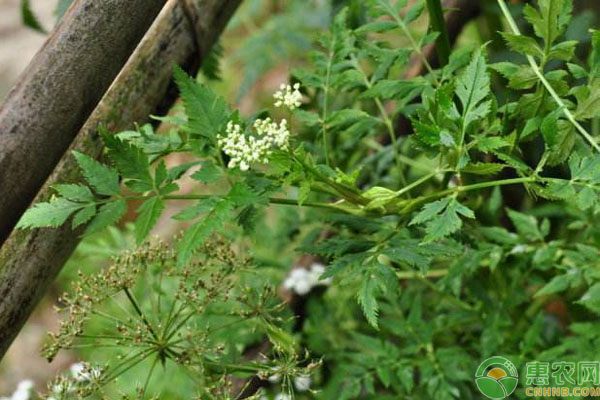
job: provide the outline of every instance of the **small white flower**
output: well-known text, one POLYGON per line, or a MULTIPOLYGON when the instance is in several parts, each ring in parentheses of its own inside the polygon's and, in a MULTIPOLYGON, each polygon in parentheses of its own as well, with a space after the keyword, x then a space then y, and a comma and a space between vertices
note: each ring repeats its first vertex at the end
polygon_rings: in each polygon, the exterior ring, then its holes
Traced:
POLYGON ((294 384, 295 388, 299 391, 306 391, 310 389, 311 381, 311 380, 310 376, 306 375, 301 375, 294 378, 294 384))
POLYGON ((310 292, 314 287, 319 285, 326 286, 330 285, 332 282, 331 278, 320 280, 321 275, 325 272, 325 266, 319 263, 313 263, 308 269, 302 268, 297 268, 293 269, 283 283, 283 287, 288 290, 292 290, 302 296, 310 292))
POLYGON ((287 394, 283 393, 280 393, 275 396, 274 400, 292 400, 291 396, 287 394))
POLYGON ((293 110, 301 106, 302 95, 299 90, 301 84, 297 83, 292 86, 284 84, 281 84, 279 91, 275 92, 273 96, 275 100, 274 107, 285 107, 289 109, 289 110, 293 110))

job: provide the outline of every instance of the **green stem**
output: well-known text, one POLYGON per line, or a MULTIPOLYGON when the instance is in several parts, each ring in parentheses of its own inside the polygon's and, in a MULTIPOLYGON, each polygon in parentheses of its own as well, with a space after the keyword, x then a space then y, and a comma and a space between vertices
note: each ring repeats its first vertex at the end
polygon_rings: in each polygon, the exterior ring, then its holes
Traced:
POLYGON ((159 337, 154 330, 152 326, 147 319, 140 308, 135 299, 130 292, 128 288, 124 288, 124 291, 127 297, 134 308, 136 312, 140 317, 144 323, 147 327, 153 337, 156 341, 159 341, 159 337))
POLYGON ((324 100, 322 118, 322 136, 326 165, 330 167, 329 144, 329 139, 326 124, 327 126, 328 100, 328 96, 330 80, 332 66, 335 48, 335 41, 332 37, 332 43, 329 50, 329 57, 327 65, 324 89, 324 100))
POLYGON ((401 280, 406 279, 430 278, 436 278, 444 276, 448 274, 448 269, 434 269, 423 273, 419 271, 402 271, 396 272, 396 276, 401 280))
POLYGON ((388 14, 392 17, 409 41, 413 50, 418 54, 429 73, 432 75, 435 85, 438 86, 439 82, 432 67, 427 58, 411 33, 406 24, 399 16, 395 9, 390 5, 387 10, 388 14))
POLYGON ((449 195, 481 189, 499 186, 527 183, 531 183, 544 178, 532 177, 523 177, 521 178, 515 178, 485 182, 463 186, 459 186, 434 193, 430 195, 421 197, 416 199, 412 206, 417 206, 437 199, 449 195))
POLYGON ((398 191, 396 192, 398 196, 400 196, 425 182, 437 175, 440 172, 444 172, 442 171, 434 171, 424 176, 412 183, 404 187, 398 191))
POLYGON ((439 32, 439 36, 436 40, 436 49, 439 62, 442 67, 448 63, 451 50, 451 46, 448 31, 443 13, 442 5, 440 0, 427 0, 427 4, 431 28, 435 31, 439 32))
MULTIPOLYGON (((205 194, 207 195, 195 194, 188 194, 186 195, 168 195, 162 196, 163 199, 168 200, 202 200, 214 197, 222 197, 226 195, 213 195, 205 194)), ((303 202, 302 206, 317 208, 321 208, 339 211, 339 208, 335 204, 316 202, 303 202)), ((270 204, 284 205, 299 206, 298 201, 293 199, 270 197, 268 200, 270 204)), ((146 200, 156 196, 123 196, 127 200, 146 200)))
MULTIPOLYGON (((580 133, 596 150, 600 152, 600 146, 594 139, 576 120, 573 115, 546 79, 536 61, 532 56, 527 56, 527 59, 531 67, 542 83, 566 117, 575 127, 580 133)), ((514 34, 521 35, 521 33, 516 24, 504 0, 497 0, 500 7, 508 23, 514 34)))
MULTIPOLYGON (((379 97, 375 97, 374 100, 389 134, 393 150, 394 148, 396 165, 400 172, 402 183, 406 185, 406 180, 403 175, 401 169, 400 161, 398 157, 399 151, 397 147, 397 140, 395 132, 393 127, 393 123, 391 119, 379 97)), ((372 83, 367 76, 367 75, 361 67, 358 61, 353 54, 351 57, 356 70, 362 75, 365 85, 368 89, 372 89, 372 83)))

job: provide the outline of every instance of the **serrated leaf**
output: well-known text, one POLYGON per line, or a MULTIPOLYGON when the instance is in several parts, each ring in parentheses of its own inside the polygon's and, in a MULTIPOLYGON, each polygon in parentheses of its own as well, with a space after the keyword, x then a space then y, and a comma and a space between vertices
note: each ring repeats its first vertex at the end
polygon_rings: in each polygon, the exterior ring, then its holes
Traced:
POLYGON ((180 68, 176 66, 174 69, 174 77, 180 91, 180 94, 184 102, 190 125, 193 132, 214 141, 219 133, 221 128, 227 120, 229 113, 228 105, 222 97, 218 96, 206 86, 202 85, 190 77, 180 68))
POLYGON ((412 225, 417 224, 426 223, 426 235, 424 241, 427 243, 441 239, 459 230, 462 226, 462 221, 460 217, 475 218, 473 211, 461 204, 453 197, 447 197, 432 203, 429 203, 424 206, 422 211, 413 218, 410 223, 412 225))
POLYGON ((578 41, 571 40, 569 41, 565 41, 557 44, 552 47, 549 52, 548 57, 550 59, 556 59, 564 61, 570 61, 574 56, 578 41))
POLYGON ((135 222, 135 232, 136 240, 138 244, 142 243, 156 223, 161 214, 164 209, 164 203, 162 198, 158 196, 155 196, 141 204, 137 209, 138 216, 135 222))
POLYGON ((95 200, 94 196, 88 187, 86 186, 75 184, 59 184, 51 186, 60 196, 73 201, 84 203, 88 202, 92 202, 95 200))
POLYGON ((26 211, 15 227, 19 229, 49 227, 57 227, 63 225, 69 216, 84 206, 82 204, 73 202, 64 198, 58 198, 49 202, 37 203, 26 211))
POLYGON ((463 108, 462 112, 465 128, 469 126, 471 122, 484 117, 489 113, 491 105, 491 101, 482 102, 488 95, 490 91, 490 83, 489 76, 487 72, 487 64, 484 56, 481 50, 477 50, 474 54, 472 60, 458 79, 455 91, 461 102, 463 108))
POLYGON ((150 167, 148 156, 144 153, 142 149, 132 144, 131 142, 122 140, 112 135, 104 135, 103 138, 108 152, 108 156, 118 170, 124 178, 139 181, 142 185, 140 191, 152 190, 154 181, 151 176, 149 171, 150 167))
POLYGON ((102 164, 88 156, 75 151, 73 153, 82 172, 86 181, 87 181, 98 194, 107 196, 119 194, 120 193, 119 176, 117 172, 111 168, 102 164))
POLYGON ((376 295, 379 289, 376 279, 368 277, 365 277, 362 281, 357 296, 358 302, 361 307, 366 318, 370 325, 375 329, 379 329, 378 324, 379 306, 376 297, 376 295))
POLYGON ((127 204, 125 200, 117 200, 104 204, 98 211, 95 217, 86 229, 85 236, 99 231, 119 221, 123 216, 127 210, 127 204))
POLYGON ((572 275, 570 274, 565 274, 556 276, 549 282, 543 287, 535 293, 535 297, 539 297, 548 295, 552 294, 566 290, 569 286, 571 281, 572 275))
POLYGON ((399 26, 395 22, 391 21, 375 21, 362 25, 356 29, 355 33, 360 34, 371 33, 369 32, 378 33, 382 33, 396 28, 399 26))
POLYGON ((210 161, 204 161, 199 164, 201 165, 200 169, 194 172, 190 177, 195 180, 203 183, 208 184, 216 182, 219 178, 220 174, 220 170, 210 161))
POLYGON ((526 36, 505 32, 501 32, 501 34, 507 43, 510 49, 516 52, 526 55, 537 57, 543 57, 544 53, 537 43, 533 38, 526 36))
POLYGON ((72 222, 72 228, 74 229, 90 221, 96 214, 96 205, 92 204, 87 206, 75 213, 72 222))
POLYGON ((539 229, 537 219, 533 216, 524 214, 511 209, 506 209, 508 216, 514 225, 517 231, 521 238, 530 241, 543 240, 544 237, 539 229))
POLYGON ((575 111, 575 118, 581 120, 586 120, 592 118, 598 117, 600 114, 600 82, 596 82, 593 86, 589 87, 589 92, 583 101, 579 102, 575 111))
POLYGON ((188 264, 191 260, 195 250, 201 246, 208 237, 217 229, 222 227, 230 216, 233 209, 233 205, 230 201, 223 199, 219 199, 214 205, 212 209, 207 215, 203 217, 186 230, 178 247, 178 265, 182 266, 188 264))

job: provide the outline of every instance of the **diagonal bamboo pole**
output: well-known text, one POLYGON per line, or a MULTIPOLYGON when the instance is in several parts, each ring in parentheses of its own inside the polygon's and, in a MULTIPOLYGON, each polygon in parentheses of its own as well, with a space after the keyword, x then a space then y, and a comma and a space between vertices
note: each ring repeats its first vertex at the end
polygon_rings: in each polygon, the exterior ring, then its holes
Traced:
POLYGON ((26 69, 0 108, 0 246, 6 238, 60 159, 71 142, 125 63, 162 8, 166 0, 78 0, 72 6, 26 69))
MULTIPOLYGON (((132 128, 133 122, 146 120, 148 116, 159 108, 166 108, 173 99, 169 94, 172 64, 177 63, 193 71, 217 39, 241 0, 168 0, 163 10, 76 138, 37 196, 36 201, 43 201, 50 196, 50 185, 59 182, 72 182, 82 179, 70 151, 75 150, 97 157, 101 155, 102 145, 98 137, 98 127, 101 123, 112 132, 132 128)), ((79 241, 79 232, 73 232, 67 224, 59 229, 40 229, 28 231, 14 231, 0 250, 0 358, 3 356, 31 312, 79 241)))

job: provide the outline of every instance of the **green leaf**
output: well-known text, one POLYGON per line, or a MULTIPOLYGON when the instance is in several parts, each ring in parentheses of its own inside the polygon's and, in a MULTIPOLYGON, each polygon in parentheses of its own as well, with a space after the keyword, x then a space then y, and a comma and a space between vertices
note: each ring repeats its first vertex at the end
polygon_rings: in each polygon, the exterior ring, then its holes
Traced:
POLYGON ((75 213, 72 223, 72 228, 74 229, 90 221, 96 214, 96 204, 91 205, 87 206, 75 213))
POLYGON ((544 40, 547 44, 552 44, 562 32, 562 31, 570 19, 571 11, 571 2, 563 0, 538 0, 539 12, 529 5, 526 5, 523 10, 524 17, 533 25, 536 35, 544 40))
POLYGON ((458 202, 455 197, 447 197, 445 198, 425 205, 422 211, 411 220, 410 225, 427 223, 426 230, 425 243, 441 239, 459 230, 462 226, 462 222, 460 215, 464 217, 473 219, 475 216, 471 210, 458 202))
POLYGON ((88 156, 75 151, 73 153, 86 180, 98 194, 107 196, 119 194, 120 192, 119 177, 118 172, 102 164, 88 156))
POLYGON ((538 77, 530 66, 526 65, 518 65, 507 62, 499 62, 490 66, 500 73, 504 78, 508 79, 508 87, 515 89, 530 89, 537 83, 538 77))
POLYGON ((99 210, 95 217, 86 229, 85 236, 99 231, 119 221, 123 216, 127 210, 127 204, 125 200, 117 200, 104 204, 99 210))
POLYGON ((575 140, 575 135, 571 124, 564 120, 559 120, 558 118, 563 112, 559 109, 546 116, 542 122, 540 127, 546 146, 548 153, 548 165, 557 165, 562 163, 570 156, 575 140))
POLYGON ((556 59, 564 61, 569 61, 574 57, 576 48, 579 41, 570 40, 572 41, 565 41, 555 45, 551 48, 547 58, 556 59))
POLYGON ((501 171, 507 165, 496 163, 477 162, 479 163, 472 163, 463 168, 461 172, 474 174, 481 175, 486 175, 495 174, 501 171))
POLYGON ((209 236, 217 229, 221 229, 231 214, 233 209, 233 205, 230 200, 223 199, 219 199, 208 214, 195 223, 185 231, 183 237, 178 246, 178 265, 182 266, 188 264, 191 260, 196 249, 200 247, 209 236))
POLYGON ((576 201, 577 204, 580 209, 585 210, 590 208, 595 205, 598 201, 598 195, 595 190, 590 187, 585 187, 577 194, 576 201))
POLYGON ((506 211, 510 219, 514 225, 519 235, 524 239, 528 241, 543 240, 544 237, 538 227, 537 219, 533 216, 524 214, 507 208, 506 211))
POLYGON ((473 121, 483 118, 490 112, 491 101, 482 102, 488 95, 490 91, 490 80, 487 71, 487 66, 483 52, 479 49, 474 54, 472 60, 458 80, 455 91, 460 100, 463 107, 462 113, 464 122, 465 129, 473 121))
POLYGON ((140 188, 139 192, 150 190, 154 187, 154 181, 151 176, 149 171, 150 167, 148 157, 141 148, 128 141, 122 140, 113 135, 102 135, 108 152, 108 156, 114 164, 117 169, 124 178, 138 181, 142 184, 140 188))
POLYGON ((75 184, 59 184, 51 186, 60 196, 73 201, 84 203, 94 202, 95 200, 94 196, 88 187, 86 186, 75 184))
POLYGON ((548 295, 566 290, 569 286, 573 275, 569 273, 557 276, 556 276, 548 283, 542 288, 535 293, 535 297, 539 297, 548 295))
POLYGON ((208 184, 216 182, 219 178, 220 174, 220 170, 210 161, 202 161, 200 169, 194 172, 190 177, 195 180, 203 183, 208 184))
POLYGON ((135 234, 137 243, 140 244, 147 236, 156 223, 164 209, 164 203, 162 198, 158 196, 155 196, 140 205, 137 210, 138 216, 135 223, 135 234))
POLYGON ((222 97, 218 96, 208 88, 187 75, 181 68, 174 66, 174 77, 182 97, 189 120, 190 126, 193 132, 214 141, 229 116, 229 109, 226 102, 222 97))
POLYGON ((358 301, 369 324, 376 329, 379 329, 378 324, 379 306, 376 297, 376 295, 379 290, 378 282, 372 277, 365 277, 361 282, 357 297, 358 301))
POLYGON ((600 116, 600 82, 596 82, 593 86, 589 87, 589 92, 583 101, 579 102, 576 109, 574 114, 575 118, 581 120, 585 120, 593 118, 600 116))
POLYGON ((39 21, 33 12, 31 8, 30 0, 21 0, 21 11, 22 21, 24 25, 32 29, 41 33, 46 33, 45 29, 44 29, 39 21))
POLYGON ((526 36, 514 34, 513 33, 501 32, 501 34, 507 43, 510 49, 521 54, 533 56, 538 58, 543 57, 544 53, 537 43, 533 38, 526 36))
POLYGON ((372 33, 370 32, 377 33, 382 33, 396 28, 399 26, 395 22, 391 21, 384 21, 378 20, 380 21, 376 21, 370 22, 361 26, 355 30, 355 33, 359 34, 372 33))
POLYGON ((69 216, 84 206, 82 204, 73 202, 64 198, 58 198, 49 202, 41 203, 37 203, 26 211, 16 226, 16 228, 23 229, 28 228, 57 227, 63 225, 69 216))
POLYGON ((600 283, 596 283, 590 287, 586 293, 582 296, 578 303, 582 304, 589 309, 595 313, 600 314, 600 283))

